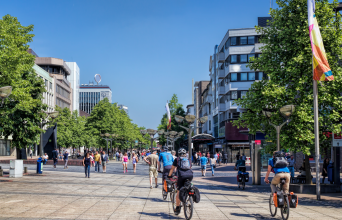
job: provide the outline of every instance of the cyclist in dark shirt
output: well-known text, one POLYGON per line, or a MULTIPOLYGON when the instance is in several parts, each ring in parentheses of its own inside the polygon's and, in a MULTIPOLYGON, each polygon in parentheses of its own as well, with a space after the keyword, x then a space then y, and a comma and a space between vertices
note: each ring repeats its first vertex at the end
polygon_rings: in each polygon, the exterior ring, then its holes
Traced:
POLYGON ((191 164, 192 164, 186 156, 186 151, 184 148, 180 148, 178 152, 179 157, 174 160, 173 164, 169 173, 168 178, 172 179, 172 175, 175 169, 177 168, 178 172, 177 189, 178 189, 176 199, 176 208, 173 212, 177 215, 180 213, 181 209, 179 195, 179 191, 184 185, 187 179, 191 181, 193 178, 193 172, 191 168, 191 164))

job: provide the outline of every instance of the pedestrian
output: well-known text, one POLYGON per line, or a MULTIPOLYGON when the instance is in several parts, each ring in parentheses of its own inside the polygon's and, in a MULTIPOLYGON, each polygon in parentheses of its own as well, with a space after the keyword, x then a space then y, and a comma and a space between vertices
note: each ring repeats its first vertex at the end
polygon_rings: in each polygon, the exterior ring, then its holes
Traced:
POLYGON ((217 160, 213 157, 215 156, 211 156, 210 160, 210 164, 212 173, 212 176, 214 176, 214 172, 216 167, 217 160))
POLYGON ((293 179, 295 176, 294 168, 295 164, 295 160, 293 155, 292 154, 288 160, 287 158, 288 165, 289 163, 288 168, 289 170, 291 175, 291 179, 293 179))
POLYGON ((200 161, 201 155, 202 155, 200 151, 198 153, 198 158, 197 162, 198 164, 196 165, 200 166, 200 161))
POLYGON ((83 165, 85 168, 85 179, 86 177, 90 178, 90 168, 92 165, 90 154, 91 153, 87 152, 86 155, 83 160, 83 165))
POLYGON ((120 150, 120 161, 122 161, 123 155, 123 154, 120 150))
POLYGON ((67 169, 68 168, 67 164, 68 162, 68 158, 69 154, 68 151, 65 151, 63 155, 64 165, 64 169, 67 169))
POLYGON ((176 151, 172 150, 171 153, 175 161, 176 157, 177 159, 176 152, 176 151))
POLYGON ((152 179, 154 176, 155 180, 155 188, 159 187, 158 186, 157 182, 158 180, 158 171, 157 173, 158 167, 158 161, 159 157, 156 155, 157 151, 153 149, 152 154, 151 154, 144 158, 145 162, 149 164, 149 172, 150 182, 150 186, 151 190, 153 188, 152 183, 152 179))
POLYGON ((222 158, 222 153, 220 151, 218 156, 219 158, 219 166, 221 166, 222 158))
POLYGON ((150 155, 150 151, 147 151, 145 157, 146 155, 146 157, 150 155))
POLYGON ((106 165, 108 162, 108 158, 109 160, 108 155, 106 155, 105 151, 102 151, 101 159, 102 163, 103 173, 106 173, 106 165))
POLYGON ((242 160, 246 160, 246 155, 245 157, 244 153, 242 153, 242 160))
POLYGON ((46 152, 43 156, 43 164, 46 165, 48 158, 48 156, 46 152))
POLYGON ((96 171, 100 172, 101 158, 100 154, 96 151, 94 156, 95 166, 95 173, 96 171))
POLYGON ((95 166, 94 155, 92 152, 89 152, 91 160, 92 167, 93 166, 95 166))
POLYGON ((126 152, 122 158, 123 169, 124 173, 127 172, 128 172, 127 167, 129 160, 127 154, 126 152))
POLYGON ((32 150, 30 147, 29 154, 32 160, 32 153, 33 155, 32 150))
POLYGON ((228 160, 228 156, 227 152, 222 151, 224 152, 222 152, 223 158, 223 163, 226 164, 227 164, 228 160))
POLYGON ((56 149, 55 148, 52 152, 52 158, 54 162, 54 167, 55 169, 58 161, 58 150, 56 149))
POLYGON ((240 153, 239 151, 236 155, 236 160, 239 160, 240 158, 240 153))
POLYGON ((129 160, 130 160, 131 154, 129 150, 127 154, 129 160))
POLYGON ((322 183, 324 183, 325 179, 328 175, 327 171, 329 163, 329 158, 325 158, 323 163, 322 176, 323 176, 322 183))
POLYGON ((132 159, 133 169, 133 173, 136 173, 136 166, 139 160, 136 154, 134 153, 132 153, 132 159))
POLYGON ((116 160, 119 161, 119 157, 120 155, 118 151, 116 151, 116 160))
POLYGON ((196 151, 194 153, 194 158, 193 163, 196 164, 197 164, 198 155, 196 151))
POLYGON ((137 156, 140 161, 141 152, 139 151, 138 150, 137 155, 137 156))
POLYGON ((200 164, 201 168, 202 176, 205 176, 206 172, 206 166, 208 162, 208 160, 206 156, 205 158, 205 153, 203 153, 201 158, 200 159, 200 164))

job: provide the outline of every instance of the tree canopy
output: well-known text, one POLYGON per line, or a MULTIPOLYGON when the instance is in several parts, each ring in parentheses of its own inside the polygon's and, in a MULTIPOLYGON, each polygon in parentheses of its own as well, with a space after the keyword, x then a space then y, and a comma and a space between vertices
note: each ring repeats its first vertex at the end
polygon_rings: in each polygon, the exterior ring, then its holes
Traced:
MULTIPOLYGON (((267 139, 276 140, 276 135, 275 129, 269 125, 268 119, 260 113, 265 109, 274 113, 270 119, 273 124, 280 124, 284 120, 278 110, 283 106, 291 104, 295 105, 296 110, 291 117, 291 121, 281 130, 280 141, 282 148, 294 151, 301 151, 308 155, 313 148, 314 144, 313 90, 312 56, 307 17, 307 1, 297 0, 276 0, 279 8, 271 9, 270 14, 272 19, 269 23, 270 27, 256 27, 257 32, 261 35, 260 42, 264 44, 261 48, 262 55, 252 60, 248 66, 253 70, 267 73, 268 79, 254 82, 245 97, 234 102, 246 110, 238 120, 233 122, 237 126, 248 126, 251 133, 262 131, 269 135, 267 139)), ((324 132, 329 131, 337 132, 341 131, 340 122, 342 110, 342 100, 341 93, 342 89, 341 68, 339 61, 342 54, 341 43, 342 45, 341 14, 333 12, 337 2, 330 4, 328 0, 316 0, 316 14, 327 56, 335 80, 330 82, 324 82, 318 85, 319 96, 319 123, 321 144, 327 138, 324 132)))

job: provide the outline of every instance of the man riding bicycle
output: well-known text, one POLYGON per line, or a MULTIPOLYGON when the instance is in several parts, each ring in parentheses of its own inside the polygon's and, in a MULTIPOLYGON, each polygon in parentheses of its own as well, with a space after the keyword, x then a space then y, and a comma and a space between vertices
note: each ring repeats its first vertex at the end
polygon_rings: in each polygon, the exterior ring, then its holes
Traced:
POLYGON ((162 153, 160 153, 158 164, 159 167, 158 172, 160 172, 160 162, 164 163, 163 164, 162 182, 164 185, 164 181, 168 175, 171 169, 172 165, 174 161, 172 154, 167 152, 168 148, 167 146, 164 146, 163 150, 162 148, 162 153))
POLYGON ((268 166, 268 170, 266 174, 264 182, 269 183, 268 179, 269 175, 273 168, 275 175, 272 180, 271 185, 272 194, 276 192, 276 185, 278 185, 283 178, 285 179, 285 183, 283 187, 285 193, 288 194, 289 192, 290 176, 290 172, 288 168, 288 164, 286 159, 284 153, 280 151, 274 151, 273 154, 273 158, 269 159, 268 166))
POLYGON ((182 148, 178 150, 178 158, 175 159, 173 163, 170 171, 168 177, 169 178, 171 179, 174 171, 177 167, 178 172, 177 189, 178 189, 176 199, 176 207, 174 211, 174 212, 177 216, 180 213, 181 209, 179 195, 179 191, 184 185, 187 179, 191 181, 193 178, 193 172, 191 168, 191 164, 192 164, 186 156, 186 149, 182 148))

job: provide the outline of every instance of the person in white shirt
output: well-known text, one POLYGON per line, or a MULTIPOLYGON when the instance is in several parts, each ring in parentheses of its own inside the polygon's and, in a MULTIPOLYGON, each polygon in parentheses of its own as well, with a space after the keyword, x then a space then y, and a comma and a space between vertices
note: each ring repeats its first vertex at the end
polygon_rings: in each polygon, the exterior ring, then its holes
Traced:
POLYGON ((49 157, 48 156, 46 152, 43 156, 43 163, 45 166, 49 157))

